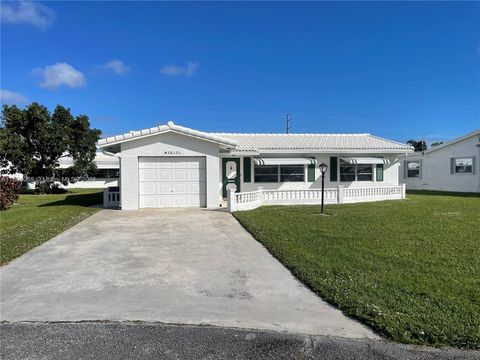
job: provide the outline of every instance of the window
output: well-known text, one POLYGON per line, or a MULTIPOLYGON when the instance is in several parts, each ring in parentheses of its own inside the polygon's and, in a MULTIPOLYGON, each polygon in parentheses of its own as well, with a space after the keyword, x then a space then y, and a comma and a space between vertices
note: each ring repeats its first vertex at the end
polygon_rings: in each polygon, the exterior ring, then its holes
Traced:
POLYGON ((355 181, 355 165, 341 160, 340 163, 340 181, 355 181))
POLYGON ((259 183, 264 182, 303 182, 305 178, 305 169, 304 165, 255 165, 254 170, 254 181, 259 183))
POLYGON ((255 170, 254 178, 255 182, 278 182, 278 173, 279 167, 276 165, 269 165, 261 166, 255 165, 254 171, 255 170))
POLYGON ((304 166, 302 165, 291 165, 289 166, 280 166, 280 182, 303 182, 304 180, 304 166))
POLYGON ((119 178, 119 169, 108 169, 108 178, 119 178))
POLYGON ((360 181, 372 181, 373 179, 373 168, 371 164, 358 164, 357 167, 357 180, 360 181))
POLYGON ((119 169, 99 169, 97 168, 94 173, 90 176, 101 179, 104 178, 119 178, 119 169))
POLYGON ((406 164, 406 172, 407 178, 420 178, 420 161, 407 161, 406 164))
POLYGON ((473 171, 473 158, 469 157, 471 158, 457 158, 453 159, 454 163, 454 173, 460 173, 458 174, 467 173, 472 173, 473 171))
POLYGON ((341 160, 340 163, 340 181, 373 181, 373 164, 351 164, 345 161, 341 160))

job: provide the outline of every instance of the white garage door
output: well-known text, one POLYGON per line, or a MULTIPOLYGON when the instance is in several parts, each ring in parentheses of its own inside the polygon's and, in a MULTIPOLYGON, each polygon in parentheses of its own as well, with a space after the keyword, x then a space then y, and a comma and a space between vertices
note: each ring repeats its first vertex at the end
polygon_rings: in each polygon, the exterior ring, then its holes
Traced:
POLYGON ((202 207, 206 206, 205 158, 201 157, 141 157, 139 160, 139 208, 180 207, 202 207))

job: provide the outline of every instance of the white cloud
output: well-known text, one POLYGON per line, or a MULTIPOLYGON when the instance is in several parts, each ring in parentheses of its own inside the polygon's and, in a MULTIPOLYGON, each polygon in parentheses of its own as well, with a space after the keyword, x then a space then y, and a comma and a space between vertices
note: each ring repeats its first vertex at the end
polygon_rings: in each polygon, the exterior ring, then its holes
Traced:
POLYGON ((188 62, 186 66, 185 67, 174 65, 166 65, 161 69, 161 73, 162 73, 166 75, 191 77, 197 70, 199 66, 199 62, 188 62))
POLYGON ((0 89, 0 103, 5 104, 11 105, 16 104, 22 104, 27 103, 28 99, 23 95, 22 94, 3 89, 0 89))
POLYGON ((83 73, 79 71, 70 65, 66 63, 58 63, 53 65, 49 65, 42 69, 38 68, 33 70, 32 73, 40 76, 42 79, 40 86, 51 90, 55 89, 63 85, 68 87, 75 88, 82 87, 86 84, 86 79, 83 73))
POLYGON ((130 72, 130 67, 126 65, 123 61, 116 59, 115 59, 103 65, 103 68, 111 71, 119 75, 125 75, 130 72))
POLYGON ((52 25, 55 18, 55 13, 48 7, 38 2, 29 1, 7 2, 0 2, 0 18, 2 23, 9 24, 29 24, 41 29, 44 29, 52 25))

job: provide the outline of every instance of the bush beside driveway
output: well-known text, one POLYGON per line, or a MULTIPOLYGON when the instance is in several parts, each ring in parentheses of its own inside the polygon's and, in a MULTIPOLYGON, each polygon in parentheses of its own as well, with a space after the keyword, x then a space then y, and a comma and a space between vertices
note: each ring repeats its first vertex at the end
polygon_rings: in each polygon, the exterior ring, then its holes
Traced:
POLYGON ((480 344, 480 197, 470 194, 410 194, 407 200, 345 205, 332 205, 327 208, 328 216, 318 216, 319 206, 265 207, 234 214, 244 227, 303 282, 330 303, 334 304, 348 315, 359 319, 390 339, 401 342, 408 343, 478 349, 480 344))
POLYGON ((73 189, 69 193, 54 195, 20 195, 18 202, 9 209, 1 212, 0 245, 0 265, 3 265, 48 240, 100 210, 96 208, 91 208, 90 205, 102 204, 102 189, 73 189))

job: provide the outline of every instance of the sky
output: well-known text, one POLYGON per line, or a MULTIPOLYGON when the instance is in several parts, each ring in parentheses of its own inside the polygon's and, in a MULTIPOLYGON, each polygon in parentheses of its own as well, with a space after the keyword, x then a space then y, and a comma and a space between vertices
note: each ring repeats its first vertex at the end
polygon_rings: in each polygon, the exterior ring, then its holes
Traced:
POLYGON ((278 2, 249 3, 219 2, 15 2, 1 1, 1 43, 0 95, 2 104, 16 104, 23 107, 35 100, 52 110, 58 104, 71 108, 73 114, 88 114, 92 125, 108 136, 159 125, 171 120, 180 125, 204 131, 231 132, 285 132, 285 116, 291 114, 291 133, 369 133, 403 142, 413 138, 429 142, 450 139, 480 128, 480 2, 310 2, 300 3, 278 2))

